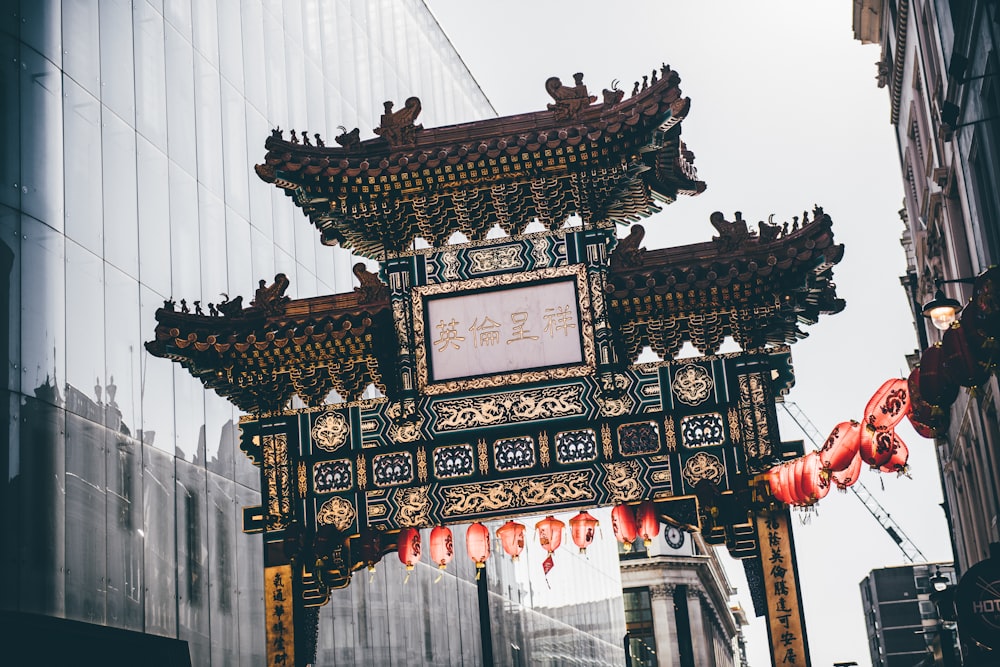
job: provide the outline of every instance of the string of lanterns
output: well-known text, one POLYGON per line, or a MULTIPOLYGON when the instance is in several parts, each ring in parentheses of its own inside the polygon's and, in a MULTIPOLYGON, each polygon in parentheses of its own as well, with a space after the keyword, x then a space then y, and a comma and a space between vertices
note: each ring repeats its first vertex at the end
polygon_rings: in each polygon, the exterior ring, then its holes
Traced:
POLYGON ((835 426, 821 449, 773 467, 766 473, 769 488, 776 499, 788 505, 809 506, 824 498, 833 486, 844 490, 856 483, 863 464, 878 472, 907 474, 908 447, 894 430, 905 416, 920 436, 931 438, 946 432, 949 418, 948 408, 958 395, 959 387, 975 388, 996 371, 997 335, 1000 330, 1000 296, 996 285, 1000 270, 994 266, 975 279, 972 298, 959 322, 955 317, 962 305, 941 295, 923 309, 937 328, 945 331, 941 341, 927 348, 908 377, 890 379, 881 386, 866 404, 863 421, 844 421, 835 426))
MULTIPOLYGON (((660 532, 660 522, 655 505, 650 501, 644 501, 634 508, 619 503, 612 510, 612 524, 614 535, 626 551, 630 550, 634 541, 640 537, 647 548, 660 532)), ((566 523, 550 515, 534 524, 539 544, 547 554, 542 563, 543 573, 547 576, 554 566, 553 555, 561 545, 566 523)), ((468 526, 466 533, 466 551, 475 565, 477 581, 492 551, 489 529, 482 523, 476 522, 468 526)), ((441 525, 432 528, 429 538, 430 559, 442 573, 453 558, 455 553, 453 533, 449 527, 441 525)), ((406 582, 423 553, 420 531, 413 527, 400 529, 397 538, 397 554, 407 571, 406 582)), ((580 554, 586 554, 587 549, 593 542, 600 521, 586 511, 581 511, 569 520, 570 536, 580 554)), ((495 531, 505 553, 517 562, 526 545, 526 525, 509 519, 495 531)))

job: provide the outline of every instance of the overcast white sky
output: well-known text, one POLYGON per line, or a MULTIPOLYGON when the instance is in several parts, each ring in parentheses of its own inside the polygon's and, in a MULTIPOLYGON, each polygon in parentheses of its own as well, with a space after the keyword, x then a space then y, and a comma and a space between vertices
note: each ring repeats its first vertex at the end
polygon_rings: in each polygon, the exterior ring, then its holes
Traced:
MULTIPOLYGON (((754 2, 622 2, 510 0, 500 3, 474 3, 463 0, 426 0, 500 115, 540 110, 549 100, 542 83, 551 75, 567 81, 579 70, 593 92, 618 79, 628 94, 634 81, 666 61, 680 75, 682 92, 693 100, 682 134, 709 189, 697 198, 684 198, 645 222, 647 249, 705 241, 714 234, 708 216, 717 209, 730 217, 738 210, 753 223, 775 213, 775 221, 785 221, 818 203, 833 217, 836 240, 846 246, 845 258, 834 270, 839 295, 848 302, 844 313, 822 318, 792 350, 797 382, 789 397, 806 412, 824 437, 841 420, 860 419, 868 398, 886 378, 908 374, 904 355, 918 346, 899 276, 905 272, 905 257, 900 245, 902 185, 886 90, 875 87, 877 48, 853 41, 850 1, 817 3, 794 0, 754 2)), ((853 495, 830 493, 808 525, 796 525, 795 534, 812 660, 816 667, 849 660, 870 666, 858 584, 871 569, 905 563, 901 553, 853 495)), ((905 426, 898 431, 911 448, 912 479, 896 479, 865 471, 861 479, 930 561, 951 561, 933 445, 905 426)), ((750 665, 769 665, 766 631, 761 619, 754 619, 748 633, 750 665)), ((744 608, 753 616, 740 565, 732 560, 729 568, 744 608)), ((783 440, 804 438, 790 422, 781 424, 783 440)))

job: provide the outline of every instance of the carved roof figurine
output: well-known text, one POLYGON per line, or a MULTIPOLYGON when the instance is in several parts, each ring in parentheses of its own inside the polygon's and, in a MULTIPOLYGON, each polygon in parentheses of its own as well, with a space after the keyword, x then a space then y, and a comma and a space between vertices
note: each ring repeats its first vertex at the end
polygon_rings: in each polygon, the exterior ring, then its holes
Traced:
POLYGON ((727 221, 721 212, 716 211, 711 214, 710 221, 720 235, 711 239, 724 251, 731 251, 738 250, 742 244, 754 235, 749 229, 740 212, 735 213, 735 221, 731 222, 727 221))
POLYGON ((348 132, 344 126, 338 126, 338 129, 341 130, 341 134, 335 137, 335 141, 341 146, 348 150, 354 150, 360 143, 360 132, 358 127, 355 127, 352 131, 348 132))
POLYGON ((639 265, 645 249, 639 247, 645 235, 645 230, 643 226, 636 224, 631 226, 629 236, 619 240, 610 258, 610 267, 614 270, 629 267, 635 267, 639 265))
POLYGON ((354 291, 360 295, 359 304, 367 304, 382 301, 387 301, 389 297, 389 291, 388 286, 379 279, 377 274, 368 271, 366 266, 363 262, 359 262, 354 265, 352 270, 354 274, 360 282, 360 286, 354 288, 354 291))
POLYGON ((418 130, 423 130, 423 125, 415 125, 414 121, 421 111, 421 103, 418 97, 412 96, 405 101, 403 109, 393 112, 393 101, 384 101, 384 112, 380 119, 380 127, 373 129, 374 133, 387 140, 391 147, 413 144, 418 130))
POLYGON ((554 77, 546 84, 556 101, 546 110, 425 129, 412 125, 421 102, 411 97, 404 109, 393 113, 389 104, 377 132, 381 137, 359 141, 356 131, 344 132, 330 146, 306 145, 272 134, 265 142, 267 153, 255 170, 261 179, 284 190, 320 232, 324 245, 341 245, 368 259, 382 259, 388 255, 412 252, 415 239, 421 238, 433 246, 444 246, 458 229, 471 241, 483 240, 497 226, 508 235, 521 234, 535 220, 553 231, 577 215, 584 225, 628 225, 655 212, 681 195, 696 195, 706 189, 693 164, 694 156, 681 141, 681 124, 690 109, 690 100, 681 94, 678 73, 664 67, 658 80, 628 99, 613 87, 600 104, 588 93, 580 75, 573 86, 564 86, 554 77))
POLYGON ((620 102, 624 96, 624 91, 618 88, 619 81, 616 79, 612 81, 612 89, 603 89, 602 93, 603 97, 603 107, 612 107, 620 102))
POLYGON ((289 285, 289 281, 287 277, 284 273, 278 273, 275 277, 273 285, 266 286, 266 281, 261 279, 253 301, 252 300, 251 305, 262 310, 268 315, 274 315, 282 313, 286 305, 291 299, 283 294, 289 285))
POLYGON ((564 86, 559 78, 554 76, 546 80, 545 89, 556 102, 548 104, 547 108, 554 113, 558 120, 576 119, 582 110, 591 104, 597 101, 597 97, 589 95, 587 88, 583 83, 583 73, 575 73, 573 76, 575 84, 572 88, 564 86))

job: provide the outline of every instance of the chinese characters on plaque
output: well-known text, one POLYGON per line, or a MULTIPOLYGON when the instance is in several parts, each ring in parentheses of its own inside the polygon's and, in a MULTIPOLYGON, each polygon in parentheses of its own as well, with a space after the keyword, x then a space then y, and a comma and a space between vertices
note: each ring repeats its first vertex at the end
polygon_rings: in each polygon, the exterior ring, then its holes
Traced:
POLYGON ((265 585, 266 633, 268 667, 291 667, 295 666, 294 651, 294 633, 292 617, 292 574, 290 565, 265 567, 265 585))
POLYGON ((788 521, 788 511, 784 510, 758 514, 757 525, 760 542, 767 607, 768 629, 771 637, 772 657, 775 666, 808 667, 810 663, 804 636, 800 601, 797 589, 797 576, 793 560, 793 552, 788 521))
POLYGON ((552 282, 478 293, 428 299, 426 307, 426 333, 433 381, 507 373, 521 370, 583 363, 582 339, 575 282, 570 279, 552 282))

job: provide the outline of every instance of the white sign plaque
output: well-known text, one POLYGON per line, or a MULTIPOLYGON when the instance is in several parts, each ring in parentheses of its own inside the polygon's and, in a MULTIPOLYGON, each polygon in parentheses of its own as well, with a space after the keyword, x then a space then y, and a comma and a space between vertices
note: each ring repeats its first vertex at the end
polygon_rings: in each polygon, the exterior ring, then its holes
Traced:
POLYGON ((579 364, 583 362, 581 327, 575 279, 557 281, 469 294, 429 299, 426 303, 425 337, 430 359, 430 374, 432 382, 461 378, 510 373, 522 370, 579 364))
POLYGON ((587 376, 593 373, 596 366, 595 348, 587 274, 583 263, 417 286, 413 288, 413 325, 416 336, 415 356, 418 389, 425 394, 439 394, 587 376))

